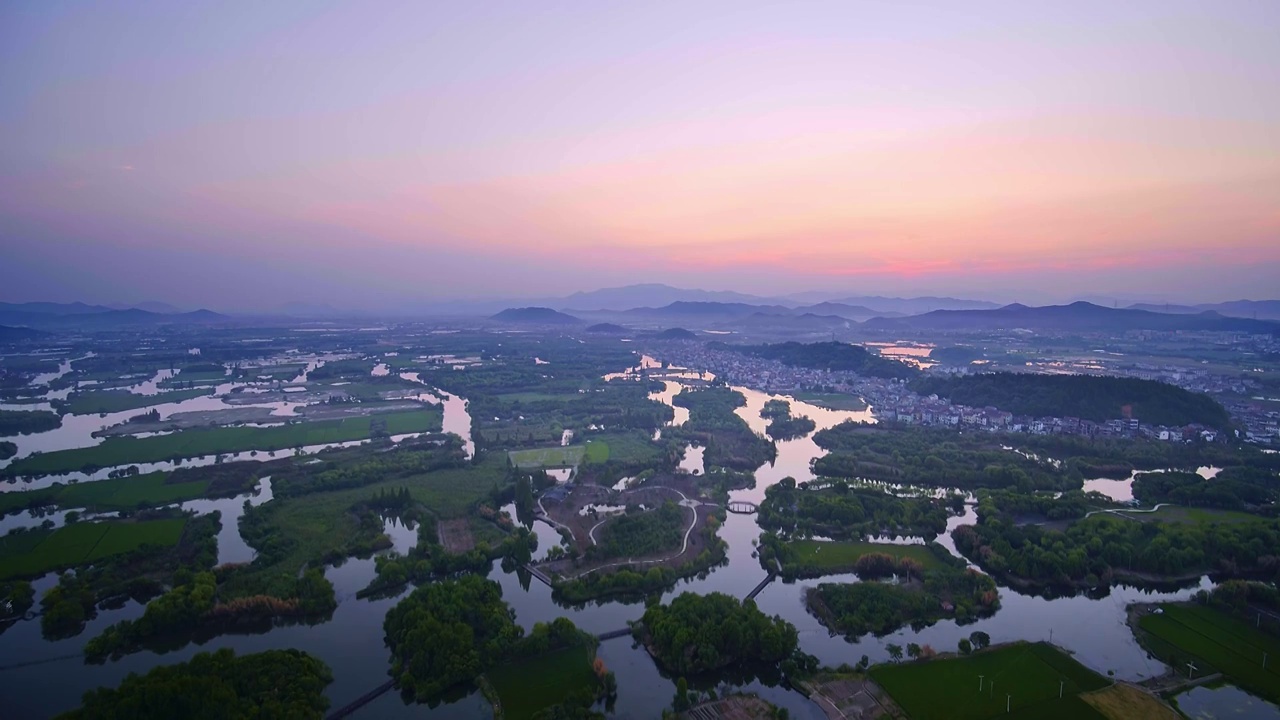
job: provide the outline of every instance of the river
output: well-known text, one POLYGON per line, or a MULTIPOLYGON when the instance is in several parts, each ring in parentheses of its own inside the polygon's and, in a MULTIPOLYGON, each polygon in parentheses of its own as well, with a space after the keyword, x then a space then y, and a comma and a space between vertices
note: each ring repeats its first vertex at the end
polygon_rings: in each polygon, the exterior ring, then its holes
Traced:
MULTIPOLYGON (((128 672, 144 672, 155 665, 186 660, 197 652, 227 647, 245 653, 289 646, 311 652, 331 666, 336 681, 325 691, 336 709, 385 681, 390 656, 383 642, 382 619, 398 598, 359 601, 354 595, 374 577, 373 559, 351 559, 325 572, 334 585, 340 603, 331 621, 315 626, 285 626, 262 635, 227 635, 165 653, 143 652, 103 665, 85 665, 80 655, 83 644, 111 623, 140 615, 142 607, 134 603, 100 613, 79 637, 55 642, 42 641, 38 621, 20 621, 0 636, 0 704, 6 718, 43 718, 75 707, 82 693, 95 687, 117 685, 128 672)), ((1125 625, 1125 604, 1188 598, 1197 588, 1210 587, 1207 577, 1191 588, 1171 593, 1154 593, 1119 585, 1099 599, 1083 596, 1046 600, 1001 587, 1001 608, 994 616, 962 627, 949 619, 917 632, 907 628, 880 639, 870 635, 853 644, 828 632, 804 609, 803 590, 820 582, 857 580, 849 575, 788 583, 775 580, 755 599, 762 611, 782 616, 799 628, 801 647, 827 664, 856 663, 864 653, 874 661, 888 660, 887 644, 927 643, 941 651, 954 650, 959 639, 978 629, 989 633, 994 642, 1051 639, 1096 671, 1132 681, 1159 674, 1167 668, 1147 658, 1125 625)), ((550 588, 524 573, 505 573, 497 561, 490 570, 526 631, 536 622, 566 616, 582 628, 597 633, 621 628, 644 613, 642 604, 593 603, 581 608, 562 608, 552 600, 550 588)), ((617 674, 619 689, 615 718, 654 718, 670 705, 676 681, 663 675, 645 652, 625 638, 602 642, 598 655, 617 674)), ((724 592, 742 598, 767 575, 754 556, 754 543, 761 533, 753 515, 730 514, 719 534, 728 543, 727 562, 698 578, 687 579, 663 595, 666 601, 683 592, 724 592)), ((800 481, 812 478, 811 461, 822 452, 808 436, 778 443, 777 460, 756 470, 756 487, 731 493, 731 499, 761 503, 766 488, 788 475, 800 481)), ((434 708, 406 703, 393 691, 357 711, 355 718, 487 718, 489 705, 475 692, 434 708)), ((219 560, 247 560, 253 553, 237 535, 233 503, 270 501, 268 480, 252 496, 220 501, 194 501, 223 511, 224 532, 219 536, 219 560)), ((824 718, 818 706, 797 692, 755 681, 739 686, 789 710, 792 718, 824 718)), ((435 391, 445 411, 445 429, 463 436, 469 454, 474 451, 465 399, 435 391)), ((869 412, 832 411, 792 400, 792 412, 812 418, 820 430, 848 419, 874 421, 869 412)), ((748 401, 737 413, 759 432, 765 427, 758 413, 768 399, 783 397, 737 387, 748 401)), ((397 550, 405 550, 415 541, 412 528, 388 523, 397 550)), ((548 525, 536 523, 540 558, 560 538, 548 525)), ((665 389, 651 396, 669 405, 680 385, 668 380, 665 389)), ((701 470, 701 450, 695 447, 685 458, 686 467, 701 470)), ((964 515, 951 518, 947 530, 974 520, 971 507, 964 515)), ((57 581, 50 576, 36 583, 41 591, 57 581)), ((403 373, 400 377, 422 383, 415 373, 403 373)), ((948 535, 937 539, 954 552, 948 535)))

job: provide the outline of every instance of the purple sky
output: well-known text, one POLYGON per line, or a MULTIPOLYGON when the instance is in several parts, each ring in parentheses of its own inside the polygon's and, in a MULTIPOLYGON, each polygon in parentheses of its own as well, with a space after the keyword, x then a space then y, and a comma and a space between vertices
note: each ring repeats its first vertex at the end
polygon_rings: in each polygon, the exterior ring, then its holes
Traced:
POLYGON ((1185 2, 1120 3, 606 3, 34 2, 0 4, 0 300, 164 301, 236 311, 299 301, 373 310, 427 298, 554 295, 637 281, 769 294, 826 288, 856 294, 945 294, 1039 303, 1099 294, 1185 302, 1280 296, 1280 2, 1185 2))

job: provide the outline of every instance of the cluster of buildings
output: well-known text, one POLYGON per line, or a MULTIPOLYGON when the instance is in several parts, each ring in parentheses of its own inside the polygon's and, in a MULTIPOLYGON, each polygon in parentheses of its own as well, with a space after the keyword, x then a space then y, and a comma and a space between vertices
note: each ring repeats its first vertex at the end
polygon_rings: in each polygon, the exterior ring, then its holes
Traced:
POLYGON ((877 420, 924 426, 947 427, 1045 435, 1076 435, 1089 437, 1144 438, 1173 442, 1193 440, 1212 441, 1219 439, 1217 430, 1204 426, 1169 427, 1145 424, 1138 418, 1116 418, 1102 423, 1074 417, 1039 417, 1021 416, 993 407, 973 407, 956 404, 935 395, 923 396, 913 391, 901 380, 861 376, 855 373, 791 367, 776 361, 763 359, 731 351, 711 349, 701 344, 683 342, 664 345, 657 353, 672 365, 710 373, 729 383, 775 394, 814 390, 855 395, 867 400, 877 420))

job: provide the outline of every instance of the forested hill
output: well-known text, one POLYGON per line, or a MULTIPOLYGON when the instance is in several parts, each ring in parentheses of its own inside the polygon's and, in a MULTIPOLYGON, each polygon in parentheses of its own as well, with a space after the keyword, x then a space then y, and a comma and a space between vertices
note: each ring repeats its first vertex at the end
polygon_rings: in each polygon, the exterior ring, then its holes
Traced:
POLYGON ((775 360, 794 367, 854 372, 862 375, 886 378, 909 378, 917 375, 919 371, 901 362, 881 357, 857 345, 831 341, 819 343, 805 344, 795 342, 753 346, 725 346, 729 349, 767 359, 775 360))
POLYGON ((939 376, 920 377, 910 384, 911 389, 923 395, 936 394, 957 404, 978 407, 992 406, 1019 415, 1038 417, 1076 417, 1098 422, 1124 417, 1123 406, 1131 406, 1131 416, 1147 424, 1177 426, 1196 423, 1222 429, 1229 425, 1229 416, 1226 410, 1212 398, 1161 382, 1108 376, 1005 373, 990 373, 976 375, 943 377, 939 376))

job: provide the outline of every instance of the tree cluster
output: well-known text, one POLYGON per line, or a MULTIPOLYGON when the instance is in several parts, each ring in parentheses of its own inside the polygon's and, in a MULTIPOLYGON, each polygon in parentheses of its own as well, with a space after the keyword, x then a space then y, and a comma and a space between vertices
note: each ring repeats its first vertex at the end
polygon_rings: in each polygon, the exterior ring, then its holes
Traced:
POLYGON ((765 529, 805 535, 821 535, 844 539, 883 534, 902 534, 932 537, 945 531, 948 514, 947 507, 941 500, 930 498, 900 498, 880 491, 854 488, 845 483, 837 482, 818 489, 797 487, 793 479, 787 478, 766 489, 764 503, 759 508, 758 523, 765 529))
POLYGON ((661 665, 671 671, 684 674, 693 674, 717 669, 734 663, 752 661, 774 664, 788 658, 797 648, 797 632, 794 626, 777 616, 771 618, 758 610, 753 601, 740 602, 731 596, 721 593, 702 595, 683 593, 666 605, 651 605, 642 617, 643 639, 661 665))

